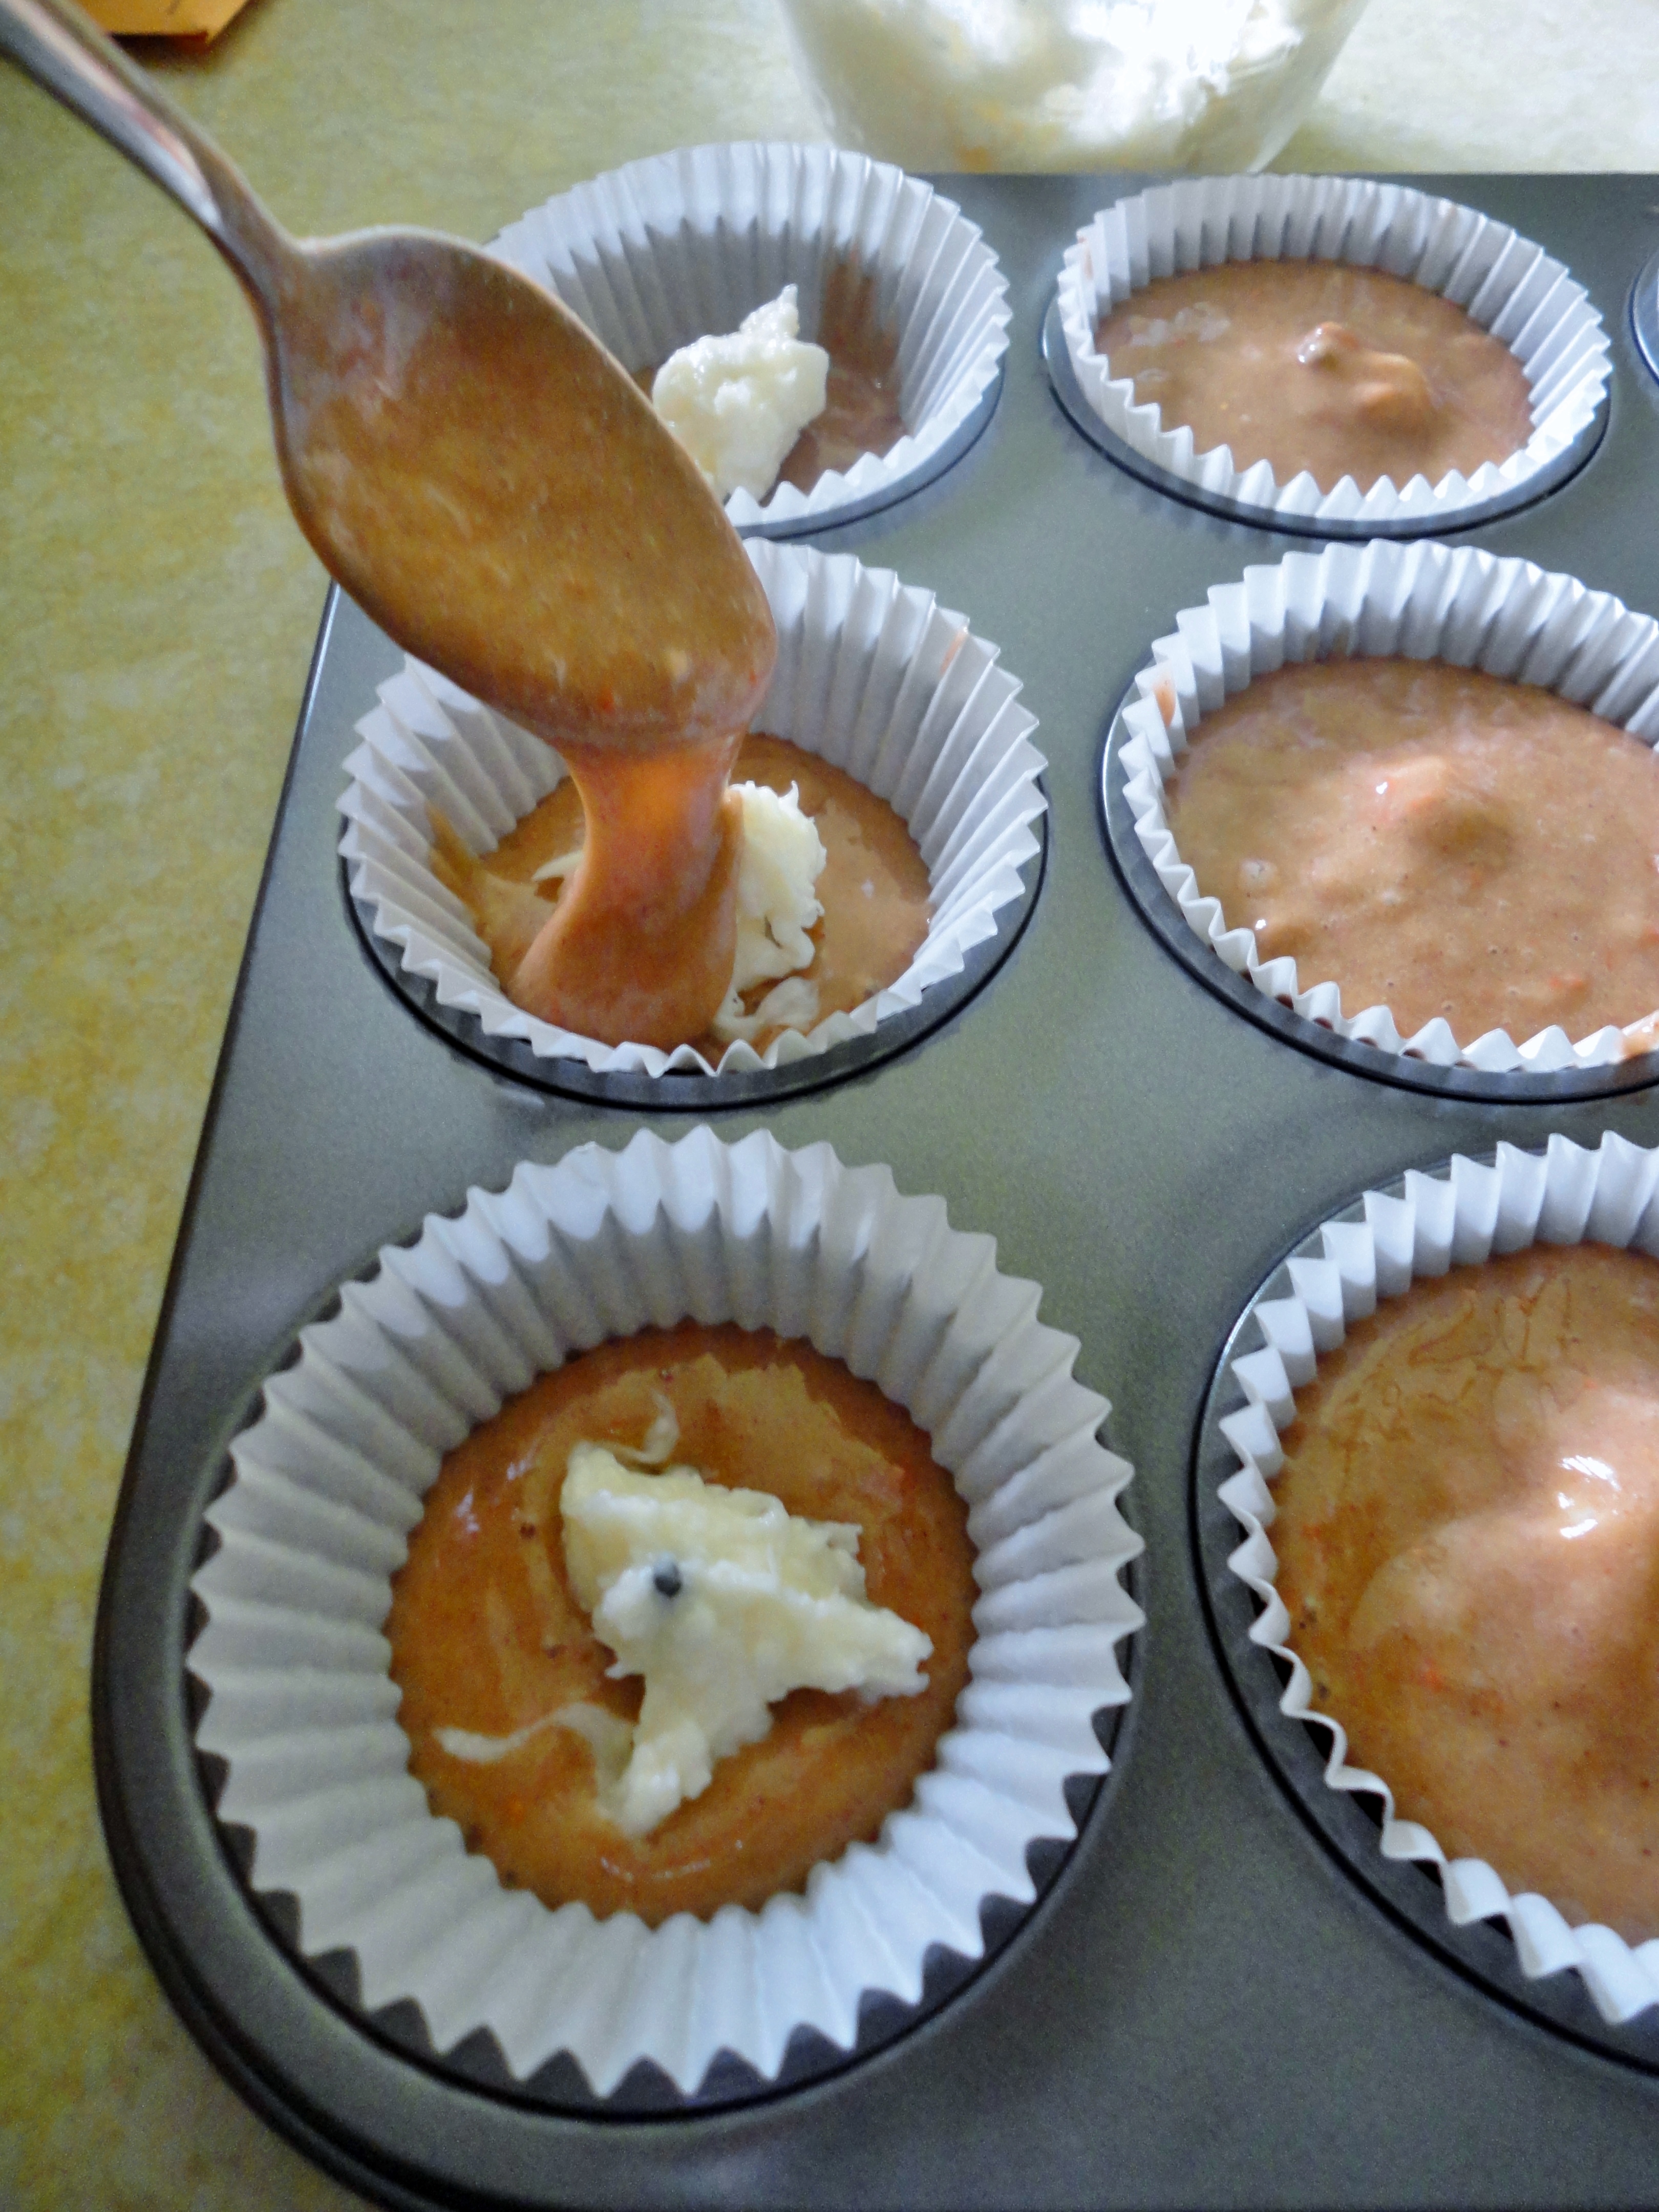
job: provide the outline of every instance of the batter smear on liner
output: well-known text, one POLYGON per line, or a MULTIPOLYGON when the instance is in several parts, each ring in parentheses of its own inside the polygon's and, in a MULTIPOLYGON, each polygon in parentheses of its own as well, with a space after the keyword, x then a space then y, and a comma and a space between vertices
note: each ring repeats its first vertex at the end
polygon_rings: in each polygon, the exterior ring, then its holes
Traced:
POLYGON ((906 432, 900 410, 897 331, 883 325, 878 310, 877 275, 852 262, 841 262, 829 270, 820 309, 818 340, 830 355, 825 409, 800 434, 780 470, 780 479, 809 493, 826 471, 847 471, 866 452, 882 459, 906 432))

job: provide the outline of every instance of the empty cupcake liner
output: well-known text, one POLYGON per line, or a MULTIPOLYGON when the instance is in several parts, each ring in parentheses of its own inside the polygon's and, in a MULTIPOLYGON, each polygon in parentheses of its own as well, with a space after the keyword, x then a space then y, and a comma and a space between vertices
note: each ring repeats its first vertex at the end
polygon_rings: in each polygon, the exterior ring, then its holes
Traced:
POLYGON ((1541 1074, 1613 1065, 1653 1044, 1645 1010, 1633 1010, 1629 1030, 1609 1025, 1576 1042, 1554 1025, 1517 1044, 1501 1029, 1462 1042, 1440 1017, 1405 1038, 1385 1005, 1344 1013, 1340 978, 1304 984, 1293 957, 1259 961, 1255 930, 1227 927, 1219 899, 1205 895, 1179 852, 1165 814, 1163 793, 1199 722, 1255 678, 1292 662, 1389 655, 1439 660, 1545 687, 1652 745, 1659 741, 1659 623, 1571 578, 1472 548, 1382 540, 1287 556, 1279 565, 1248 568, 1241 582, 1211 588, 1206 606, 1180 611, 1173 634, 1153 642, 1152 663, 1138 673, 1108 748, 1106 775, 1119 774, 1140 843, 1161 883, 1195 936, 1261 992, 1328 1033, 1441 1066, 1541 1074), (1174 720, 1166 727, 1156 693, 1174 690, 1174 720))
POLYGON ((1021 685, 998 665, 998 653, 927 592, 846 556, 750 539, 745 547, 769 595, 779 635, 778 663, 754 728, 784 737, 830 762, 890 803, 908 824, 932 878, 933 910, 927 935, 913 962, 893 984, 850 1012, 830 1014, 808 1034, 787 1030, 760 1055, 743 1040, 728 1046, 716 1069, 689 1044, 671 1052, 638 1042, 612 1046, 562 1030, 518 1008, 504 994, 466 908, 431 873, 428 804, 436 805, 473 853, 485 854, 559 781, 563 765, 544 744, 415 661, 379 689, 380 703, 356 726, 363 742, 345 762, 352 780, 338 805, 348 823, 340 844, 352 892, 371 913, 376 934, 400 949, 400 968, 433 985, 439 1005, 477 1016, 483 1038, 521 1039, 538 1060, 579 1061, 595 1073, 741 1073, 781 1066, 872 1032, 884 1018, 917 1006, 927 989, 960 974, 970 949, 997 933, 999 911, 1022 896, 1021 870, 1040 850, 1033 826, 1047 808, 1038 778, 1047 763, 1028 740, 1036 721, 1017 701, 1021 685))
POLYGON ((887 456, 865 455, 846 471, 829 471, 808 494, 781 483, 762 503, 740 489, 726 503, 737 528, 821 528, 897 496, 934 475, 994 397, 1012 319, 1006 280, 981 233, 951 201, 892 165, 823 145, 731 143, 684 149, 612 170, 530 211, 493 241, 492 251, 558 295, 630 372, 660 364, 676 349, 705 335, 733 332, 746 313, 793 283, 799 287, 802 337, 815 339, 825 274, 836 263, 853 261, 876 276, 882 323, 897 330, 900 409, 907 432, 887 456))
POLYGON ((1059 309, 1069 358, 1087 405, 1134 453, 1207 496, 1293 526, 1430 530, 1455 526, 1464 510, 1518 503, 1550 485, 1592 442, 1611 378, 1610 342, 1598 311, 1564 266, 1509 227, 1457 203, 1376 179, 1288 176, 1188 179, 1127 198, 1098 213, 1066 255, 1059 283, 1059 309), (1133 379, 1117 375, 1093 342, 1097 319, 1155 278, 1229 261, 1316 259, 1344 262, 1408 279, 1450 300, 1509 347, 1524 369, 1531 390, 1533 431, 1525 447, 1505 460, 1431 483, 1420 476, 1399 487, 1385 477, 1363 494, 1351 476, 1325 494, 1306 471, 1282 486, 1265 459, 1240 470, 1226 445, 1198 453, 1189 426, 1165 426, 1157 404, 1134 404, 1133 379))
POLYGON ((218 1818, 252 1832, 252 1887, 293 1897, 302 1954, 349 1951, 367 2011, 411 2001, 441 2054, 483 2032, 520 2083, 563 2051, 604 2097, 643 2060, 690 2096, 723 2052, 772 2081, 798 2028, 816 2030, 842 2054, 854 2046, 866 1992, 916 2005, 932 1948, 977 1960, 987 1900, 1031 1901, 1030 1846, 1076 1835, 1065 1784, 1108 1770, 1094 1716, 1128 1699, 1116 1648, 1142 1621, 1119 1576, 1141 1547, 1115 1504, 1133 1470, 1097 1440, 1107 1402, 1072 1379, 1078 1342, 1037 1322, 1038 1288, 997 1272, 993 1239, 951 1229, 941 1198, 902 1198, 884 1167, 846 1168, 825 1144, 789 1152, 763 1131, 728 1146, 702 1127, 672 1146, 642 1132, 619 1154, 586 1145, 553 1166, 521 1164, 504 1193, 472 1192, 459 1218, 429 1217, 412 1247, 385 1247, 371 1279, 343 1286, 337 1316, 301 1330, 299 1361, 266 1381, 261 1415, 234 1443, 230 1480, 207 1515, 221 1546, 191 1583, 207 1615, 186 1663, 210 1694, 196 1742, 226 1765, 218 1818), (658 1929, 509 1891, 410 1777, 382 1626, 396 1571, 444 1453, 540 1372, 603 1340, 690 1317, 806 1337, 910 1410, 969 1506, 979 1585, 969 1680, 933 1765, 873 1845, 857 1844, 756 1913, 727 1905, 706 1923, 682 1913, 658 1929))
POLYGON ((1374 1312, 1379 1299, 1401 1295, 1413 1281, 1534 1245, 1595 1242, 1659 1256, 1659 1155, 1608 1132, 1595 1152, 1553 1135, 1542 1154, 1501 1144, 1491 1165, 1457 1155, 1443 1176, 1410 1171, 1400 1196, 1367 1190, 1352 1218, 1328 1220, 1316 1233, 1322 1255, 1293 1256, 1252 1308, 1262 1346, 1232 1359, 1231 1371, 1247 1402, 1218 1423, 1239 1467, 1217 1493, 1246 1535, 1227 1564, 1261 1606, 1249 1638, 1290 1668, 1279 1710, 1291 1719, 1316 1723, 1331 1740, 1323 1782, 1330 1790, 1380 1797, 1383 1815, 1378 1848, 1386 1860, 1420 1862, 1437 1873, 1451 1925, 1500 1918, 1508 1925, 1522 1972, 1531 1980, 1572 1967, 1581 1975, 1602 2019, 1615 2026, 1659 2003, 1659 1939, 1633 1946, 1601 1924, 1571 1925, 1546 1897, 1510 1892, 1496 1869, 1480 1858, 1449 1859, 1426 1826, 1396 1819, 1388 1779, 1347 1763, 1347 1739, 1340 1717, 1315 1710, 1309 1673, 1290 1644, 1291 1618, 1275 1588, 1278 1562, 1267 1532, 1275 1516, 1272 1484, 1284 1461, 1279 1439, 1296 1418, 1295 1391, 1313 1379, 1319 1357, 1343 1343, 1348 1325, 1374 1312))

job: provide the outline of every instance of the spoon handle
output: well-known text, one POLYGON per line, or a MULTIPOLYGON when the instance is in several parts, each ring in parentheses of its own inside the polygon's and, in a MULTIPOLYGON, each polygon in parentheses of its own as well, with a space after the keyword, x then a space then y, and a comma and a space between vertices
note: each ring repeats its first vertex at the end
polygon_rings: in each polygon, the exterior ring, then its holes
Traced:
POLYGON ((198 125, 70 0, 0 0, 0 52, 128 157, 196 219, 230 264, 260 308, 275 302, 283 265, 293 255, 292 243, 259 203, 241 176, 198 125))

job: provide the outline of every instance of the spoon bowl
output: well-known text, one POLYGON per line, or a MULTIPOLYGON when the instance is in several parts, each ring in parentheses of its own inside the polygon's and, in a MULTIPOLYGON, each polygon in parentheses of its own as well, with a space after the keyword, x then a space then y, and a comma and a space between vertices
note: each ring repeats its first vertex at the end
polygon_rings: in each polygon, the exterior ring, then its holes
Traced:
POLYGON ((635 384, 552 295, 480 251, 433 234, 380 230, 287 251, 271 309, 262 300, 276 452, 295 515, 328 569, 398 643, 550 741, 650 750, 741 730, 753 714, 772 666, 770 611, 740 544, 696 467, 635 384))

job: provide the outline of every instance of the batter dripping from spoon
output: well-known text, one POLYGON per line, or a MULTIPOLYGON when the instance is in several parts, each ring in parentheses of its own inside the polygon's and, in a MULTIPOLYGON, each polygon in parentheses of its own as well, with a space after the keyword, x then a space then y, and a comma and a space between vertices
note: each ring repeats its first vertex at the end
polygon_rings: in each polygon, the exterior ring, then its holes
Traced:
POLYGON ((329 568, 395 640, 558 749, 580 793, 587 826, 580 863, 518 968, 514 996, 544 1018, 586 1036, 672 1046, 707 1029, 732 975, 742 817, 727 781, 738 744, 769 679, 777 643, 768 603, 735 533, 690 459, 627 376, 550 296, 479 255, 445 296, 384 291, 376 313, 356 313, 349 344, 330 331, 308 389, 301 368, 289 398, 303 406, 304 434, 289 472, 295 509, 329 568))

